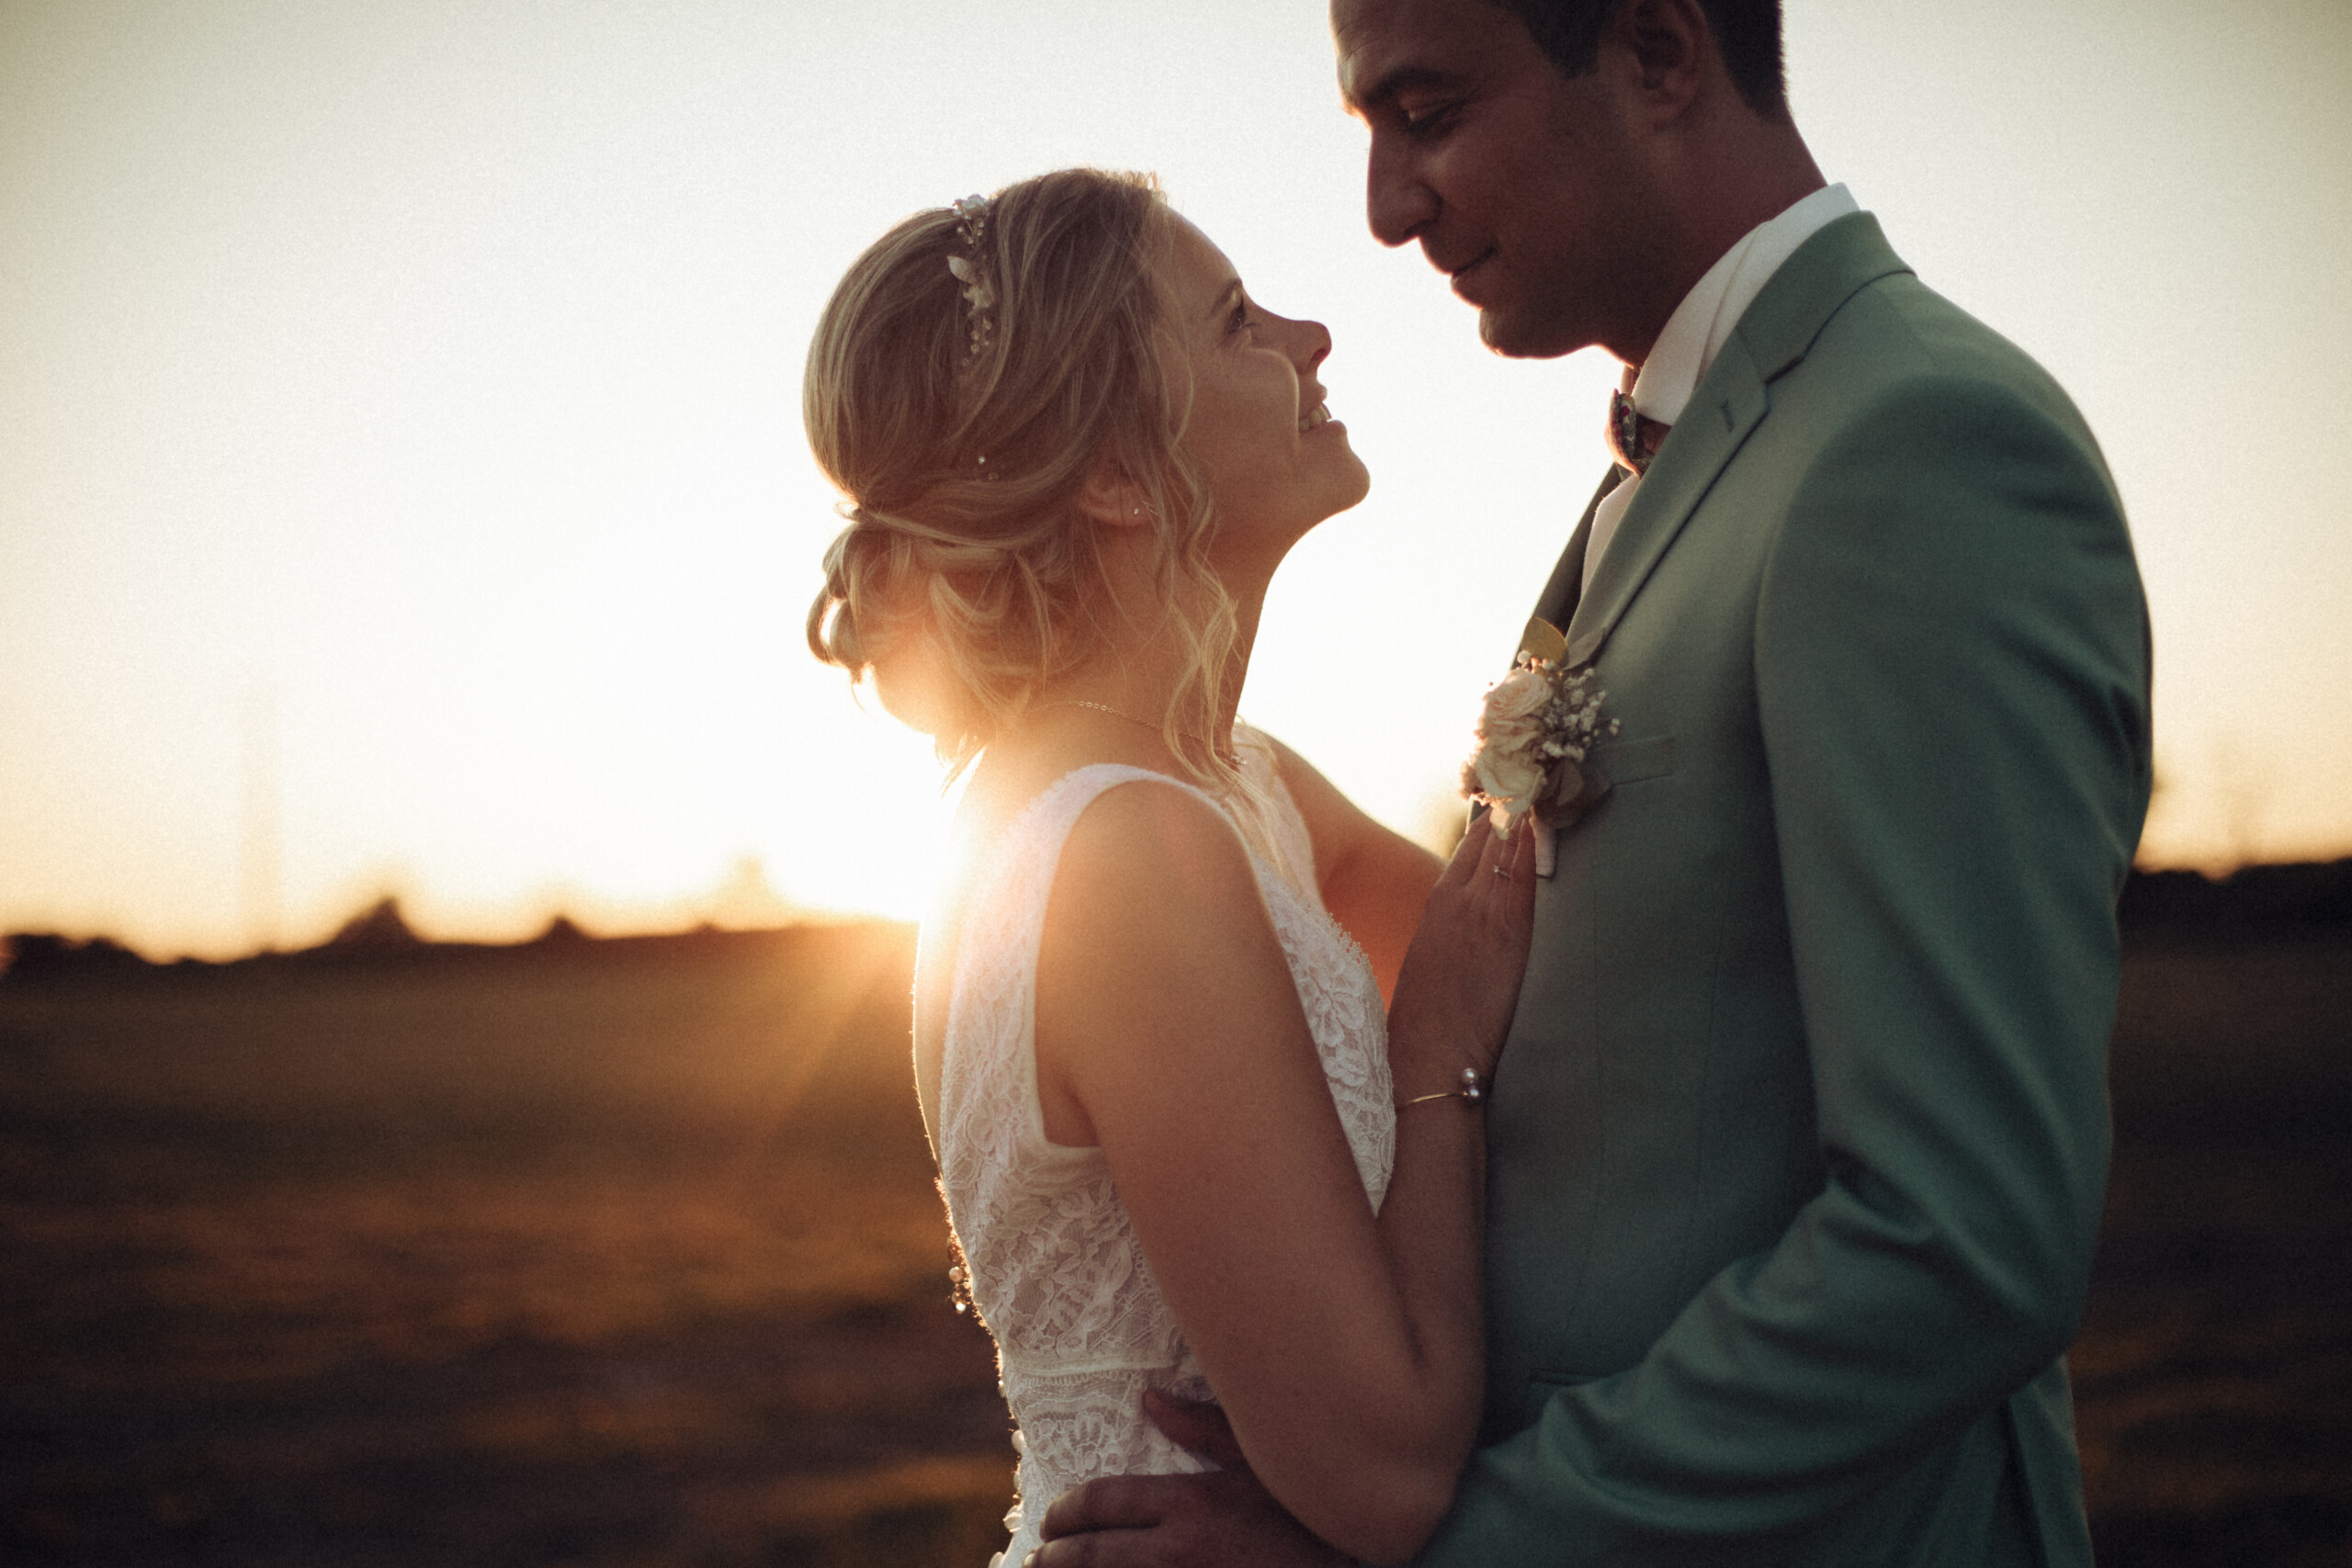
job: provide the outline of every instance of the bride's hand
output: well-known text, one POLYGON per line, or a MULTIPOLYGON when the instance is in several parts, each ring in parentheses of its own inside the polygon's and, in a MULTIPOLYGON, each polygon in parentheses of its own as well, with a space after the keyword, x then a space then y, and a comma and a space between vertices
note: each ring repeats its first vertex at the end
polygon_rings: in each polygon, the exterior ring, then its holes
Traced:
POLYGON ((1515 1010, 1529 950, 1536 879, 1534 837, 1547 829, 1525 820, 1507 839, 1494 832, 1487 812, 1480 811, 1429 898, 1403 964, 1388 1017, 1392 1071, 1399 1100, 1459 1089, 1464 1067, 1491 1074, 1515 1010))

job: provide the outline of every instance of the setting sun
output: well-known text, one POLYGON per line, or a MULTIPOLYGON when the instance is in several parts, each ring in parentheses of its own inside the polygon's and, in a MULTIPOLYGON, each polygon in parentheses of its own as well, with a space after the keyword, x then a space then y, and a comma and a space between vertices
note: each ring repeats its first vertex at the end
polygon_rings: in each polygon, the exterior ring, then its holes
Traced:
MULTIPOLYGON (((1064 163, 1151 168, 1272 308, 1330 324, 1329 400, 1374 471, 1373 499, 1310 536, 1275 585, 1245 707, 1389 822, 1420 831, 1448 797, 1472 710, 1606 460, 1597 428, 1613 365, 1495 361, 1418 254, 1385 254, 1363 231, 1362 131, 1339 112, 1321 9, 947 6, 906 0, 835 15, 808 6, 14 6, 0 14, 0 269, 9 279, 0 448, 0 926, 119 933, 160 953, 311 941, 380 890, 442 934, 521 935, 561 908, 607 930, 693 922, 750 855, 792 908, 914 914, 922 900, 940 796, 928 751, 807 657, 798 630, 836 517, 798 430, 799 367, 815 313, 850 257, 904 212, 1064 163)), ((2333 261, 2352 248, 2343 21, 2240 21, 2217 39, 2184 11, 2101 5, 2054 28, 2025 8, 1793 6, 1790 78, 1816 150, 1927 278, 2041 357, 2081 401, 2122 485, 2155 614, 2160 794, 2143 858, 2160 864, 2321 857, 2352 849, 2347 537, 2342 378, 2352 320, 2333 261)))

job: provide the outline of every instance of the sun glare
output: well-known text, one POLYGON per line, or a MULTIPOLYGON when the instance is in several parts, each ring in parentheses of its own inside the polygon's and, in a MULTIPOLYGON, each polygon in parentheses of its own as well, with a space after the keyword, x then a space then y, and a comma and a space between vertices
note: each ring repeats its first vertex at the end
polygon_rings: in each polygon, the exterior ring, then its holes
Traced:
MULTIPOLYGON (((1372 499, 1309 537, 1274 587, 1244 709, 1400 829, 1442 823, 1470 715, 1605 462, 1597 423, 1613 366, 1498 362, 1416 252, 1385 253, 1362 231, 1362 131, 1334 108, 1321 8, 1224 4, 1213 27, 1179 10, 894 0, 824 14, 801 6, 435 7, 431 6, 0 8, 0 929, 115 932, 161 953, 311 941, 389 889, 435 934, 524 936, 560 911, 600 930, 666 927, 746 910, 918 913, 939 844, 938 772, 924 742, 855 702, 799 645, 834 502, 799 434, 798 371, 815 314, 850 258, 906 211, 1070 162, 1152 169, 1273 308, 1330 325, 1329 400, 1374 474, 1372 499), (1149 61, 1153 90, 1094 62, 1149 61), (744 892, 752 858, 773 900, 744 892)), ((1926 276, 2051 365, 2101 435, 2131 511, 2157 625, 2161 794, 2144 857, 2211 865, 2351 850, 2352 664, 2352 545, 2332 500, 2352 490, 2340 366, 2352 353, 2352 303, 2330 270, 2352 247, 2352 114, 2332 63, 2352 58, 2352 24, 2277 21, 2213 39, 2106 4, 2101 26, 1792 7, 1790 73, 1813 145, 1926 276)))

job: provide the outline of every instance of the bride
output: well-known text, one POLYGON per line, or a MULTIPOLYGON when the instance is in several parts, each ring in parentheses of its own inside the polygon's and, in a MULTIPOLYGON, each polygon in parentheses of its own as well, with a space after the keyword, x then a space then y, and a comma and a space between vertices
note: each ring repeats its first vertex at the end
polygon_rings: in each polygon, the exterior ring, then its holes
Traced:
POLYGON ((1334 1548, 1377 1563, 1408 1559, 1442 1518, 1475 1432, 1481 1382, 1482 1077, 1494 1064, 1515 999, 1532 913, 1531 837, 1474 827, 1449 867, 1370 820, 1294 753, 1233 716, 1266 589, 1277 564, 1309 527, 1361 501, 1369 482, 1317 379, 1329 334, 1254 302, 1224 256, 1139 177, 1066 169, 906 220, 858 258, 828 304, 810 353, 804 411, 815 456, 849 501, 808 628, 818 656, 873 680, 886 707, 933 737, 951 770, 972 765, 941 901, 922 932, 914 1005, 917 1087, 973 1301, 995 1338, 1022 1456, 1010 1562, 1035 1548, 1044 1510, 1062 1490, 1102 1474, 1204 1469, 1149 1422, 1146 1392, 1217 1400, 1247 1463, 1275 1499, 1334 1548))

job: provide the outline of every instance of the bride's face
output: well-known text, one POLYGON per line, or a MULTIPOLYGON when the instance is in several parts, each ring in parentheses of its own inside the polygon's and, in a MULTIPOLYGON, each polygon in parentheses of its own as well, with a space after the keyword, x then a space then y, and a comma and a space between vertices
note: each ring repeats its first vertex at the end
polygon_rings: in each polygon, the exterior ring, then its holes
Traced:
POLYGON ((1229 261, 1193 225, 1176 218, 1172 243, 1164 264, 1182 372, 1190 372, 1190 413, 1182 444, 1209 484, 1217 519, 1210 554, 1221 570, 1269 570, 1313 525, 1360 502, 1369 488, 1368 471, 1350 448, 1345 425, 1330 417, 1316 371, 1331 348, 1329 333, 1320 323, 1274 315, 1250 299, 1229 261))

